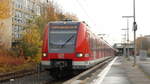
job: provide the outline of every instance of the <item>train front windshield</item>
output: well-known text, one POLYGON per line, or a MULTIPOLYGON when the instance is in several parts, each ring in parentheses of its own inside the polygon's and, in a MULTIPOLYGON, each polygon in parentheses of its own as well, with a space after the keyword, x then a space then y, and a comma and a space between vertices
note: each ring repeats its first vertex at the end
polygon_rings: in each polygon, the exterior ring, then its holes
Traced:
POLYGON ((77 33, 77 28, 65 28, 65 26, 57 26, 56 28, 54 27, 49 28, 49 53, 71 53, 75 51, 75 44, 77 33))

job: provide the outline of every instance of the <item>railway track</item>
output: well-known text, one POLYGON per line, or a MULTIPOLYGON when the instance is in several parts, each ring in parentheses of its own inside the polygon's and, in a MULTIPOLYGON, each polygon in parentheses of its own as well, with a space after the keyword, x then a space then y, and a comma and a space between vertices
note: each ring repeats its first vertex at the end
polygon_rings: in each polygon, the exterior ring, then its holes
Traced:
MULTIPOLYGON (((8 79, 4 81, 2 81, 0 83, 1 84, 47 84, 49 82, 53 81, 53 77, 52 79, 49 75, 49 72, 45 71, 44 72, 40 72, 40 73, 35 72, 31 74, 27 74, 26 72, 26 75, 20 75, 20 74, 17 76, 11 77, 11 79, 6 78, 8 79)), ((29 71, 28 73, 30 73, 29 71)))
POLYGON ((5 74, 6 75, 0 75, 0 84, 71 84, 76 81, 84 82, 89 80, 89 78, 91 78, 95 73, 98 69, 101 70, 102 70, 101 68, 105 66, 108 62, 112 60, 112 58, 108 58, 108 59, 102 61, 102 62, 95 66, 75 76, 69 77, 63 78, 65 79, 58 80, 54 79, 50 76, 48 71, 45 71, 41 72, 38 70, 25 70, 17 72, 5 74))
POLYGON ((89 79, 90 77, 92 81, 92 76, 98 73, 102 70, 103 70, 103 68, 115 57, 109 57, 111 58, 107 58, 103 60, 95 66, 91 68, 80 73, 76 74, 73 76, 69 78, 67 78, 60 80, 56 80, 45 83, 48 84, 80 84, 81 83, 82 84, 82 82, 83 84, 87 84, 87 83, 83 83, 84 82, 87 81, 85 82, 91 81, 89 79), (79 83, 77 82, 81 82, 79 83))
POLYGON ((36 73, 36 70, 32 69, 33 70, 24 70, 15 72, 11 72, 6 74, 1 74, 0 77, 0 82, 8 81, 12 79, 21 77, 29 75, 36 73))
POLYGON ((105 66, 114 58, 112 57, 110 58, 109 58, 105 60, 104 60, 95 66, 81 73, 73 78, 62 83, 63 84, 88 84, 88 81, 91 81, 94 77, 93 76, 102 71, 105 66))
POLYGON ((14 72, 1 75, 0 76, 0 84, 62 84, 62 82, 63 82, 69 79, 70 78, 61 79, 63 80, 58 80, 54 79, 50 76, 48 71, 44 71, 40 72, 39 70, 21 70, 23 71, 14 72))

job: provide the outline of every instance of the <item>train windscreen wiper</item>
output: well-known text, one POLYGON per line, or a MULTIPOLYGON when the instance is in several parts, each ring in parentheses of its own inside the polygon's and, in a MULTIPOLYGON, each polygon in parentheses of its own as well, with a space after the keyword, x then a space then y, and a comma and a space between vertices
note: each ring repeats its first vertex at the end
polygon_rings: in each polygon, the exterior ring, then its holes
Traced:
POLYGON ((66 41, 61 47, 62 48, 72 39, 75 35, 74 34, 67 40, 66 41))

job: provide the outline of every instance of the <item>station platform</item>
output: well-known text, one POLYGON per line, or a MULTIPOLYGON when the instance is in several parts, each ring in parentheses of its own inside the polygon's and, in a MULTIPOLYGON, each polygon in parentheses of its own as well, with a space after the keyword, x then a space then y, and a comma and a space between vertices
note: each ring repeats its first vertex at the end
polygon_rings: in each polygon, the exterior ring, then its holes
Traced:
POLYGON ((136 66, 133 66, 133 59, 134 58, 130 57, 130 60, 128 60, 124 57, 119 56, 115 58, 114 59, 111 63, 108 64, 108 65, 103 71, 98 74, 96 79, 95 79, 89 84, 150 84, 150 59, 141 60, 140 61, 138 56, 137 58, 137 62, 136 66))

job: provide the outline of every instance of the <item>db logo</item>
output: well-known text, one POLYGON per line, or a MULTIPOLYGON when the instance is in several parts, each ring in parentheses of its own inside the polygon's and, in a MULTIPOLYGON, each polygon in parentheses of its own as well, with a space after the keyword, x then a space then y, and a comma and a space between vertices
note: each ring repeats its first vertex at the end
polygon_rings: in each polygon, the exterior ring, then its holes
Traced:
POLYGON ((64 58, 64 54, 58 54, 58 58, 64 58))

